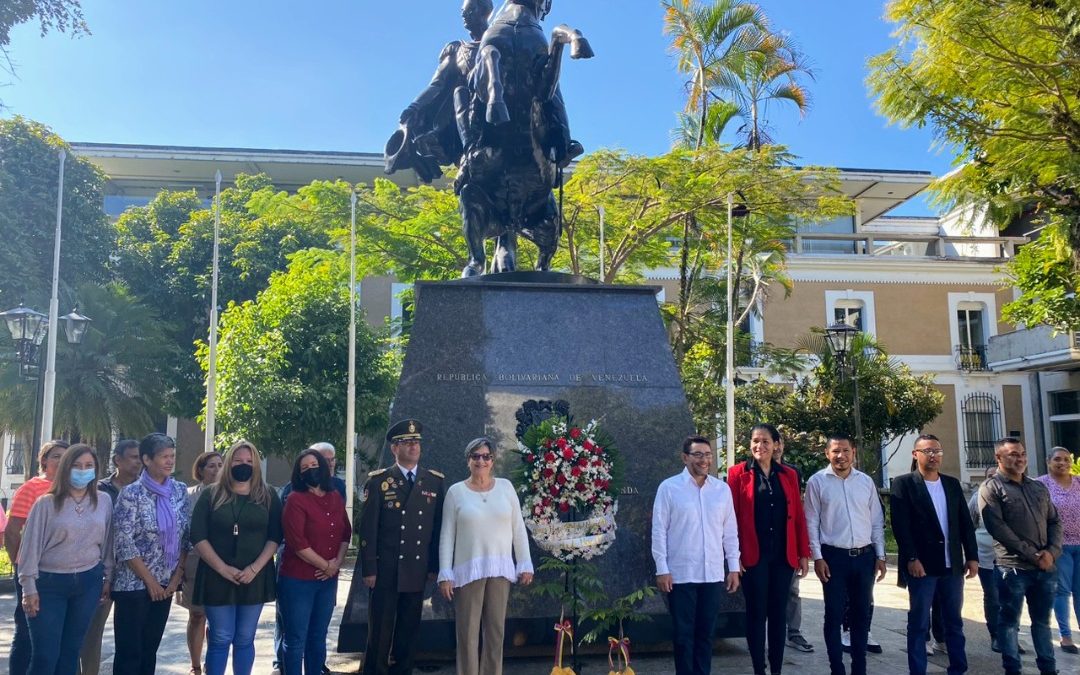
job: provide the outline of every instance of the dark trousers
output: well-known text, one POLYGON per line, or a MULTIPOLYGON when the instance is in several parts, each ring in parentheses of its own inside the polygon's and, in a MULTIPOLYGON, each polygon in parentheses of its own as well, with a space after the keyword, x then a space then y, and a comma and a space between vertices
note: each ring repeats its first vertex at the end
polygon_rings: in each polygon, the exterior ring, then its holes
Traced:
POLYGON ((869 628, 876 560, 873 550, 854 556, 849 555, 848 550, 822 545, 822 556, 829 568, 830 578, 823 586, 825 613, 823 630, 830 666, 831 675, 846 675, 841 638, 841 628, 846 606, 850 622, 851 658, 851 675, 866 675, 866 647, 869 628))
POLYGON ((676 675, 709 675, 711 668, 714 630, 724 586, 723 582, 706 583, 688 583, 674 584, 672 591, 667 597, 673 624, 673 640, 676 675))
POLYGON ((940 612, 944 637, 949 659, 948 675, 961 675, 967 671, 967 664, 961 612, 963 603, 963 576, 949 574, 942 576, 908 577, 907 582, 910 608, 907 617, 907 638, 909 675, 925 675, 927 668, 926 639, 928 634, 932 607, 936 607, 940 612))
POLYGON ((16 605, 14 613, 14 634, 9 659, 9 674, 14 675, 26 675, 29 671, 32 649, 31 638, 26 616, 22 607, 22 587, 18 580, 18 570, 16 565, 14 571, 15 575, 16 605))
POLYGON ((770 561, 764 561, 745 570, 742 579, 742 587, 745 600, 747 641, 755 674, 764 674, 766 658, 766 636, 768 640, 768 664, 773 675, 780 674, 782 666, 787 632, 786 612, 794 570, 782 558, 770 561))
POLYGON ((1049 624, 1051 611, 1057 587, 1057 570, 1045 571, 998 567, 1000 611, 999 636, 1003 667, 1006 673, 1020 673, 1022 669, 1018 651, 1019 620, 1022 607, 1026 598, 1031 626, 1031 635, 1036 654, 1036 664, 1040 673, 1056 673, 1056 665, 1049 624))
POLYGON ((100 601, 103 584, 103 567, 99 565, 81 573, 63 574, 39 572, 37 583, 39 602, 39 613, 28 621, 33 648, 30 675, 74 675, 78 670, 79 652, 91 620, 100 601))
POLYGON ((172 596, 160 601, 151 601, 148 591, 144 590, 113 592, 114 608, 113 620, 116 639, 113 671, 113 675, 154 675, 156 667, 156 656, 168 618, 172 602, 172 596))
POLYGON ((985 568, 979 567, 978 574, 983 593, 983 608, 985 621, 991 640, 997 640, 999 633, 999 617, 1000 611, 998 583, 999 576, 994 568, 985 568))
POLYGON ((416 636, 420 625, 424 592, 402 593, 397 592, 397 581, 392 574, 385 584, 381 582, 384 575, 379 575, 375 587, 369 594, 368 639, 363 665, 363 675, 409 675, 412 671, 416 636))

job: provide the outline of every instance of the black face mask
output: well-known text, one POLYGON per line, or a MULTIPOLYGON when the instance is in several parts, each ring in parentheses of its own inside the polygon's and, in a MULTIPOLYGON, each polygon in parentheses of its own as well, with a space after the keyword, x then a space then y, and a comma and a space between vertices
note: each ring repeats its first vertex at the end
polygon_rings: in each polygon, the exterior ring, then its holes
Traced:
POLYGON ((253 474, 253 466, 248 464, 239 464, 231 467, 230 474, 234 481, 243 482, 250 480, 253 474))
POLYGON ((300 475, 305 484, 311 487, 318 487, 321 481, 320 470, 316 467, 303 470, 300 475))

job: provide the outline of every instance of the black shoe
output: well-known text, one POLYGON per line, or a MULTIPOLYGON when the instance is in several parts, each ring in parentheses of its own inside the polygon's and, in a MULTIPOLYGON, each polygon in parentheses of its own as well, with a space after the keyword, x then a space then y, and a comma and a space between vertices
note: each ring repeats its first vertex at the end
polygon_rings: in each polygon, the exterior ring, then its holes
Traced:
POLYGON ((1001 653, 1001 649, 997 639, 992 637, 991 642, 991 650, 996 653, 1001 653))
POLYGON ((1060 647, 1065 653, 1074 654, 1080 653, 1080 649, 1074 644, 1070 644, 1066 645, 1061 643, 1060 647))
POLYGON ((883 652, 883 649, 879 642, 874 639, 872 635, 868 631, 867 638, 867 652, 872 653, 879 654, 883 652))

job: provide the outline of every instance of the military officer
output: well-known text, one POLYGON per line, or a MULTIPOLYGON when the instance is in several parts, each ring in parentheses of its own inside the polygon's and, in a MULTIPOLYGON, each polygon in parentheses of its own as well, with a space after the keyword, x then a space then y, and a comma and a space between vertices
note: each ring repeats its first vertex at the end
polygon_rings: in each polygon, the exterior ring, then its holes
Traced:
POLYGON ((371 471, 363 493, 364 501, 360 518, 360 554, 358 562, 365 585, 370 589, 367 650, 363 666, 364 675, 406 675, 412 672, 415 637, 419 628, 425 583, 437 573, 439 531, 444 494, 444 473, 418 467, 421 449, 422 424, 414 419, 405 419, 392 425, 386 436, 396 463, 392 467, 371 471))

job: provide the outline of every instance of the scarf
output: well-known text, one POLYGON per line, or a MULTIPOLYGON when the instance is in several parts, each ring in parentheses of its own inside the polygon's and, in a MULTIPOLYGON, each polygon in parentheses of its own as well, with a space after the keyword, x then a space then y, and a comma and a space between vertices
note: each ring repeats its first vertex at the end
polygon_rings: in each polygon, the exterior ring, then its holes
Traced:
POLYGON ((150 477, 145 468, 140 477, 140 481, 144 488, 155 497, 156 507, 156 515, 160 539, 169 573, 171 574, 178 564, 180 551, 180 539, 177 518, 171 503, 174 492, 174 480, 171 476, 167 478, 164 484, 159 483, 150 477))

